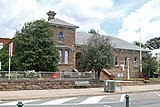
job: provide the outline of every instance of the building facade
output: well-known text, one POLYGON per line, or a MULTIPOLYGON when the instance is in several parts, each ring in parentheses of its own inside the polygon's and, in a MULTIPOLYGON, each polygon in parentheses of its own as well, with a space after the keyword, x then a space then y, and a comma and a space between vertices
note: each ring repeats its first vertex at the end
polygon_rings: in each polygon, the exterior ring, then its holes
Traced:
MULTIPOLYGON (((74 69, 78 69, 78 66, 77 61, 81 53, 81 46, 84 45, 85 45, 86 40, 93 34, 90 34, 82 32, 76 32, 76 29, 79 27, 72 24, 66 22, 59 19, 55 18, 56 13, 54 11, 50 11, 46 14, 48 14, 48 19, 49 23, 53 26, 53 33, 55 37, 55 43, 59 50, 59 56, 58 69, 61 71, 71 71, 74 69)), ((119 72, 123 72, 124 77, 125 76, 127 75, 129 69, 130 73, 130 76, 133 77, 138 77, 139 73, 138 74, 140 62, 140 48, 132 44, 118 38, 109 36, 109 39, 114 49, 114 62, 115 66, 111 69, 107 70, 113 74, 113 75, 118 76, 119 72), (122 65, 124 66, 123 69, 123 71, 121 69, 122 65)), ((145 49, 141 49, 143 54, 150 51, 145 49)))
POLYGON ((0 49, 1 49, 11 40, 9 38, 0 38, 0 49))

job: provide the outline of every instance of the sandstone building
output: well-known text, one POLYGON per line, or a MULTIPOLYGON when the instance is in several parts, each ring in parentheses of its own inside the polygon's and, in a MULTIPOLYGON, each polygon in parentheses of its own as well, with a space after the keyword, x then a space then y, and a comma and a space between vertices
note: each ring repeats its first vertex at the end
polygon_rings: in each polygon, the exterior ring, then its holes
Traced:
MULTIPOLYGON (((54 11, 50 11, 46 14, 48 14, 48 18, 49 24, 50 22, 53 27, 53 31, 56 38, 56 40, 55 38, 57 46, 59 49, 59 56, 60 58, 58 64, 59 64, 58 67, 60 71, 70 71, 76 68, 77 70, 78 66, 77 63, 77 59, 79 58, 81 46, 84 45, 85 41, 93 34, 90 34, 82 32, 76 32, 76 29, 79 27, 72 24, 66 22, 59 19, 55 18, 56 13, 54 11)), ((112 73, 113 75, 118 76, 118 74, 121 70, 120 69, 121 65, 124 65, 124 69, 123 73, 125 77, 127 74, 128 66, 127 64, 129 59, 129 64, 130 76, 133 77, 138 77, 139 67, 140 63, 139 58, 140 60, 140 48, 132 44, 118 38, 109 36, 109 38, 113 47, 114 47, 114 61, 115 67, 114 67, 108 71, 112 73)), ((145 53, 149 51, 145 49, 142 49, 142 53, 145 53)))

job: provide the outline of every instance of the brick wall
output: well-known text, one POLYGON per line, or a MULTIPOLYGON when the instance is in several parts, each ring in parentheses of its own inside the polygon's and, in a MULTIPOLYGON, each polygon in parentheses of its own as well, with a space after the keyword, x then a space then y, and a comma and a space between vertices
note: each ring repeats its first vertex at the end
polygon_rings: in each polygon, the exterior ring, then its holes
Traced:
POLYGON ((0 38, 0 43, 3 43, 3 47, 11 40, 8 38, 0 38))

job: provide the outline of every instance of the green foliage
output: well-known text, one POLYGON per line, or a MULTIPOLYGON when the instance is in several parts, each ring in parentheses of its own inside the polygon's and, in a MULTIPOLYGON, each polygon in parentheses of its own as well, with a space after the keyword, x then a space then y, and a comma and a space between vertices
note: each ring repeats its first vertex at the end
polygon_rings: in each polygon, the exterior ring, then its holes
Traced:
POLYGON ((80 66, 80 67, 83 71, 94 70, 99 73, 100 73, 100 71, 104 68, 111 68, 113 65, 113 56, 112 52, 113 48, 111 47, 109 39, 105 36, 97 35, 93 35, 95 36, 91 36, 86 45, 82 47, 81 56, 79 60, 80 66))
POLYGON ((155 49, 159 49, 160 47, 160 37, 156 38, 158 37, 151 39, 147 41, 145 45, 146 45, 146 47, 152 50, 155 49))
POLYGON ((141 45, 141 47, 145 49, 146 49, 146 46, 142 43, 138 42, 140 41, 135 41, 131 44, 137 45, 136 46, 140 47, 140 43, 141 45))
MULTIPOLYGON (((17 31, 14 38, 12 42, 14 43, 14 55, 12 58, 11 65, 11 70, 26 70, 45 71, 53 71, 56 69, 58 60, 58 51, 54 44, 54 38, 52 29, 51 25, 47 22, 43 20, 32 21, 34 22, 25 23, 25 24, 21 31, 17 31)), ((1 50, 3 52, 1 53, 0 54, 0 60, 3 60, 2 67, 3 65, 3 70, 8 70, 6 69, 8 66, 8 51, 8 45, 1 50)))
POLYGON ((97 33, 99 32, 94 29, 90 29, 88 32, 88 33, 93 34, 99 34, 97 33))
POLYGON ((147 78, 153 77, 153 73, 157 71, 158 67, 158 62, 155 60, 157 59, 151 56, 153 55, 149 54, 145 54, 144 58, 143 56, 142 64, 143 72, 143 76, 147 78))
POLYGON ((158 67, 157 72, 158 73, 160 73, 160 67, 158 67))
POLYGON ((34 70, 30 71, 26 71, 25 74, 26 76, 24 77, 29 78, 39 78, 40 74, 39 73, 34 71, 34 70))

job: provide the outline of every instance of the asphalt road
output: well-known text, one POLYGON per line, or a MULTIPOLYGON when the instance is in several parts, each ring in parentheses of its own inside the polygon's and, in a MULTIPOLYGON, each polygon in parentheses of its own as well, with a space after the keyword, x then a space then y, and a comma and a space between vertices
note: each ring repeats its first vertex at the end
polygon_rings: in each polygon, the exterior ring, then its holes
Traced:
MULTIPOLYGON (((22 107, 76 107, 74 106, 79 107, 125 107, 125 94, 109 94, 111 95, 99 96, 86 96, 76 97, 62 98, 48 99, 44 99, 26 100, 22 101, 23 104, 24 102, 24 106, 22 107)), ((152 92, 134 93, 127 94, 130 96, 130 107, 160 107, 160 91, 157 92, 153 91, 152 92)), ((0 107, 16 107, 16 105, 18 101, 4 101, 6 102, 1 101, 0 103, 0 107)))

